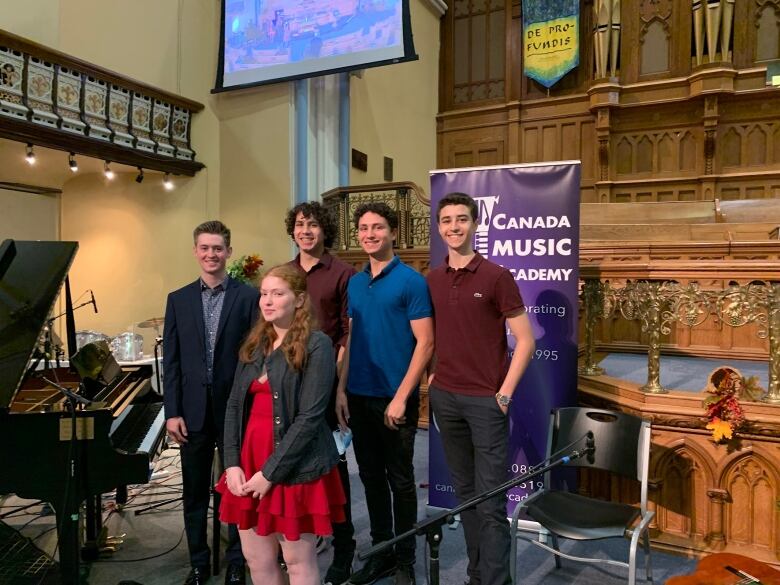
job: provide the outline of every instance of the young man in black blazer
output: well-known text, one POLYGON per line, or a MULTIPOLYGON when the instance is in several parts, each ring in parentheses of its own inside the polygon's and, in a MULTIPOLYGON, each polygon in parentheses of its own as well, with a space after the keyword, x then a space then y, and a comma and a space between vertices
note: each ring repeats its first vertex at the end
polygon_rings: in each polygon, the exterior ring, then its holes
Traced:
MULTIPOLYGON (((232 252, 230 244, 230 230, 219 221, 208 221, 194 229, 194 254, 199 263, 201 273, 197 280, 169 294, 167 301, 163 339, 164 399, 167 432, 181 448, 184 520, 192 569, 184 585, 203 585, 210 575, 210 553, 207 541, 207 519, 212 478, 212 468, 214 445, 222 454, 225 410, 236 367, 239 347, 246 333, 258 316, 258 291, 227 276, 226 263, 232 252)), ((245 583, 245 565, 236 526, 229 526, 229 541, 225 556, 228 566, 225 579, 226 585, 240 585, 245 583)))

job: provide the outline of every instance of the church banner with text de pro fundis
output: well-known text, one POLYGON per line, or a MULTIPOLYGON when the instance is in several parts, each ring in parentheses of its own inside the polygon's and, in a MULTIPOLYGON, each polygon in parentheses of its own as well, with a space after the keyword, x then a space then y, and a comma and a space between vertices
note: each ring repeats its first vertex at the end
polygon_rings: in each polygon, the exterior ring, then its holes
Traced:
POLYGON ((548 88, 552 86, 579 64, 579 0, 522 0, 523 18, 523 60, 524 74, 548 88))
MULTIPOLYGON (((435 216, 438 201, 449 192, 465 192, 476 199, 479 209, 478 225, 475 236, 475 250, 488 259, 509 269, 518 285, 534 331, 536 346, 533 358, 516 391, 510 409, 510 442, 507 479, 522 475, 545 458, 547 432, 551 408, 576 405, 577 363, 579 203, 580 165, 578 161, 431 171, 431 268, 441 265, 448 252, 439 235, 435 216)), ((456 501, 435 418, 432 412, 429 430, 429 506, 436 508, 453 508, 456 501)), ((527 497, 541 486, 541 477, 511 489, 508 494, 508 515, 513 512, 517 502, 527 497)), ((509 351, 514 351, 515 339, 508 334, 509 351)), ((463 339, 464 348, 468 348, 469 340, 463 339)))

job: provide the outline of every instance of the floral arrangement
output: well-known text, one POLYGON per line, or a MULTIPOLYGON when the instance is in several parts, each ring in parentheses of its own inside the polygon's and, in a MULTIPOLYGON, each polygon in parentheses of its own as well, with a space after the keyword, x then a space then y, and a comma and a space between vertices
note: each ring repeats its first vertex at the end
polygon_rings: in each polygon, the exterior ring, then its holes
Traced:
POLYGON ((745 418, 739 399, 744 396, 754 400, 759 390, 757 377, 744 378, 737 370, 724 366, 718 368, 710 375, 707 390, 708 395, 703 402, 708 420, 707 429, 712 431, 712 437, 714 441, 720 443, 732 439, 734 434, 744 422, 745 418))
POLYGON ((230 263, 227 268, 227 272, 230 277, 250 285, 255 285, 260 269, 263 264, 263 260, 256 254, 242 256, 230 263))

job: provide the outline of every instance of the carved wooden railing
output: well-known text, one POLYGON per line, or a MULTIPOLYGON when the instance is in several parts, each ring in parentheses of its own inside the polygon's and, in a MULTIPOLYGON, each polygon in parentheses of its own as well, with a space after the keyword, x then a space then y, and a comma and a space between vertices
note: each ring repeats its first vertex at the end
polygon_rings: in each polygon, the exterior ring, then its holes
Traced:
POLYGON ((583 283, 581 296, 584 313, 585 351, 580 374, 597 375, 604 373, 595 361, 596 343, 594 332, 597 322, 619 312, 625 319, 640 321, 642 332, 647 335, 648 355, 648 378, 641 391, 648 393, 666 393, 660 382, 661 336, 670 333, 672 324, 679 323, 688 327, 696 327, 711 318, 723 326, 738 327, 756 323, 758 337, 769 339, 768 388, 763 400, 773 404, 780 403, 780 264, 780 242, 732 243, 713 245, 691 243, 618 247, 612 244, 599 250, 598 244, 589 249, 586 243, 582 251, 580 274, 583 283))
POLYGON ((405 181, 347 187, 338 187, 327 192, 322 195, 323 204, 338 218, 338 236, 333 248, 338 252, 360 250, 352 216, 359 205, 370 202, 382 202, 387 204, 398 213, 399 221, 396 245, 399 249, 416 248, 427 248, 430 240, 430 201, 421 188, 412 182, 405 181))
POLYGON ((191 176, 205 165, 196 161, 190 138, 192 115, 204 108, 202 104, 150 86, 4 31, 0 30, 0 137, 21 142, 75 153, 138 167, 191 176))

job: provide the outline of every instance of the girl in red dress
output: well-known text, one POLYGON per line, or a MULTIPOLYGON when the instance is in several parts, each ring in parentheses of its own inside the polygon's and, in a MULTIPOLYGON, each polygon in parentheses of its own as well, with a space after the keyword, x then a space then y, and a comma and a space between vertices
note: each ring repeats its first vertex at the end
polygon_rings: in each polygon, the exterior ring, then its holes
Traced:
POLYGON ((320 581, 316 557, 315 537, 332 534, 331 522, 343 522, 345 498, 337 468, 338 452, 324 417, 335 373, 332 343, 324 333, 313 330, 315 326, 306 289, 306 276, 294 267, 283 265, 270 269, 260 284, 260 308, 262 317, 250 332, 239 353, 239 363, 227 408, 225 423, 225 473, 216 488, 223 495, 219 511, 222 522, 238 525, 242 548, 254 582, 266 585, 283 585, 283 574, 276 559, 281 545, 291 585, 318 585, 320 581))

